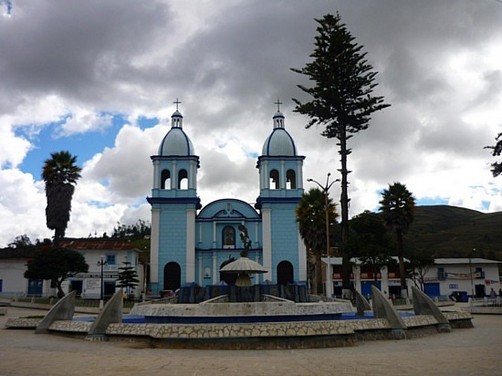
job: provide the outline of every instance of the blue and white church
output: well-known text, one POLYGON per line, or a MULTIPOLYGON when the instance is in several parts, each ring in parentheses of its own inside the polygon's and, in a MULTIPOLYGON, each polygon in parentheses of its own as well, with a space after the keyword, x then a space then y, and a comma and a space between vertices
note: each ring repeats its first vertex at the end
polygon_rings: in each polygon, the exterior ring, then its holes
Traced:
POLYGON ((183 129, 183 116, 177 109, 171 116, 171 128, 160 143, 157 155, 151 156, 153 164, 153 190, 147 199, 151 206, 151 234, 150 289, 152 294, 158 294, 163 290, 175 290, 185 285, 195 283, 201 286, 217 285, 224 281, 232 285, 235 276, 220 272, 220 268, 239 256, 244 247, 237 227, 242 223, 248 230, 248 236, 252 242, 248 257, 264 266, 269 272, 252 276, 252 284, 267 282, 275 284, 283 284, 307 281, 306 250, 296 222, 295 210, 303 194, 303 156, 299 155, 294 140, 285 128, 285 116, 278 110, 273 116, 273 128, 263 145, 262 154, 258 157, 257 164, 260 191, 254 207, 244 201, 234 198, 216 200, 203 207, 197 193, 197 172, 201 164, 192 142, 183 129))

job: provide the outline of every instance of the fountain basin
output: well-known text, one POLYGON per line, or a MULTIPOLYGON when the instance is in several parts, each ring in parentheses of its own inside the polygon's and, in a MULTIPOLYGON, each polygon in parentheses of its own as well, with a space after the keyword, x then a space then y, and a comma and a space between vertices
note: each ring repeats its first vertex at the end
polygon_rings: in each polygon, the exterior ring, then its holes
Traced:
POLYGON ((298 303, 283 300, 279 301, 231 303, 221 302, 208 302, 197 304, 138 304, 131 310, 130 314, 144 317, 146 323, 240 323, 273 322, 311 321, 334 320, 340 320, 343 313, 353 313, 354 309, 350 302, 332 302, 298 303))

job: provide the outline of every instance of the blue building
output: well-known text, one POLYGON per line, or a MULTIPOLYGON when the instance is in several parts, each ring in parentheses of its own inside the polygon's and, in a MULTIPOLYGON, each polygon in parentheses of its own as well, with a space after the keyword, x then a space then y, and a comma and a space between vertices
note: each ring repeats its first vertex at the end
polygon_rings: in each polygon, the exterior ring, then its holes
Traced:
POLYGON ((241 223, 246 226, 252 245, 247 257, 265 266, 270 272, 253 276, 252 283, 260 283, 266 280, 272 283, 286 284, 293 282, 307 282, 305 246, 299 234, 295 213, 295 209, 303 194, 303 156, 298 155, 295 142, 285 128, 283 114, 278 111, 273 115, 273 130, 265 141, 257 163, 260 192, 254 207, 241 200, 232 198, 214 201, 202 208, 200 199, 197 195, 197 171, 201 164, 190 139, 183 129, 183 115, 176 109, 171 118, 171 128, 160 144, 157 155, 151 157, 153 164, 153 187, 151 197, 146 198, 152 207, 152 217, 150 277, 152 294, 157 294, 163 290, 175 290, 186 284, 195 283, 201 286, 216 285, 223 280, 232 284, 232 275, 220 274, 219 269, 233 259, 237 259, 243 248, 238 227, 241 223))

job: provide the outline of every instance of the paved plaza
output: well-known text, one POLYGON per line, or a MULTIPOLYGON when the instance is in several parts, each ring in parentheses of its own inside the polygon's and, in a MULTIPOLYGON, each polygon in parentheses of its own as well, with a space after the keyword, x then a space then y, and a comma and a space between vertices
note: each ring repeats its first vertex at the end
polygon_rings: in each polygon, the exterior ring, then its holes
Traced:
POLYGON ((238 351, 206 350, 178 350, 146 348, 142 343, 110 342, 90 342, 79 339, 43 334, 34 334, 33 330, 5 330, 4 325, 7 318, 34 315, 43 315, 45 311, 40 311, 9 307, 6 316, 0 316, 0 375, 52 376, 71 375, 113 376, 118 375, 272 375, 425 375, 502 375, 502 315, 475 315, 473 321, 474 329, 456 329, 448 334, 438 334, 407 340, 372 341, 362 342, 353 347, 299 350, 242 350, 238 351))

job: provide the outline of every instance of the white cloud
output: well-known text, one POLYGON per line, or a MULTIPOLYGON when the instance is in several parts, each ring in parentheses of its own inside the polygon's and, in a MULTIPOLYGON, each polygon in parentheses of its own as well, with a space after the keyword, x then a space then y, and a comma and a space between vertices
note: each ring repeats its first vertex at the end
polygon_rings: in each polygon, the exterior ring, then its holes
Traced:
MULTIPOLYGON (((492 144, 502 125, 502 74, 500 70, 502 34, 502 6, 496 2, 459 1, 451 3, 382 0, 368 3, 309 1, 270 2, 266 1, 172 1, 93 0, 55 4, 47 1, 17 2, 10 18, 0 19, 0 75, 3 81, 0 90, 0 183, 2 214, 8 215, 10 221, 1 225, 0 246, 25 232, 42 237, 50 233, 45 227, 43 183, 35 181, 24 169, 23 161, 35 151, 49 155, 51 145, 41 144, 37 135, 47 126, 57 124, 54 141, 71 151, 84 134, 97 133, 100 138, 113 137, 104 148, 85 144, 91 157, 84 161, 82 177, 76 188, 68 236, 110 233, 117 221, 134 223, 134 217, 149 219, 149 206, 144 200, 150 193, 153 172, 150 158, 169 129, 167 121, 174 109, 173 100, 180 97, 185 129, 200 157, 198 192, 204 205, 217 198, 236 197, 251 202, 258 196, 258 172, 253 154, 260 153, 264 141, 271 132, 276 97, 282 99, 287 129, 295 140, 300 154, 306 156, 303 175, 322 181, 330 171, 336 179, 340 165, 336 141, 319 136, 322 127, 304 130, 308 118, 293 112, 292 97, 306 99, 296 85, 309 82, 288 68, 304 66, 312 52, 317 18, 337 10, 377 71, 378 91, 393 106, 374 115, 369 128, 348 140, 353 152, 349 157, 351 214, 378 207, 379 192, 395 180, 406 184, 418 199, 435 199, 483 211, 501 210, 502 183, 490 175, 491 154, 482 147, 492 144), (141 130, 140 117, 161 119, 160 123, 141 130), (121 114, 129 122, 123 126, 111 127, 115 114, 121 114), (23 201, 15 194, 23 192, 23 201)), ((340 187, 334 186, 331 195, 338 201, 340 187)))
POLYGON ((98 114, 84 109, 80 109, 72 112, 59 127, 58 131, 56 133, 56 137, 67 137, 78 134, 96 131, 101 132, 113 125, 113 116, 109 114, 98 114))

